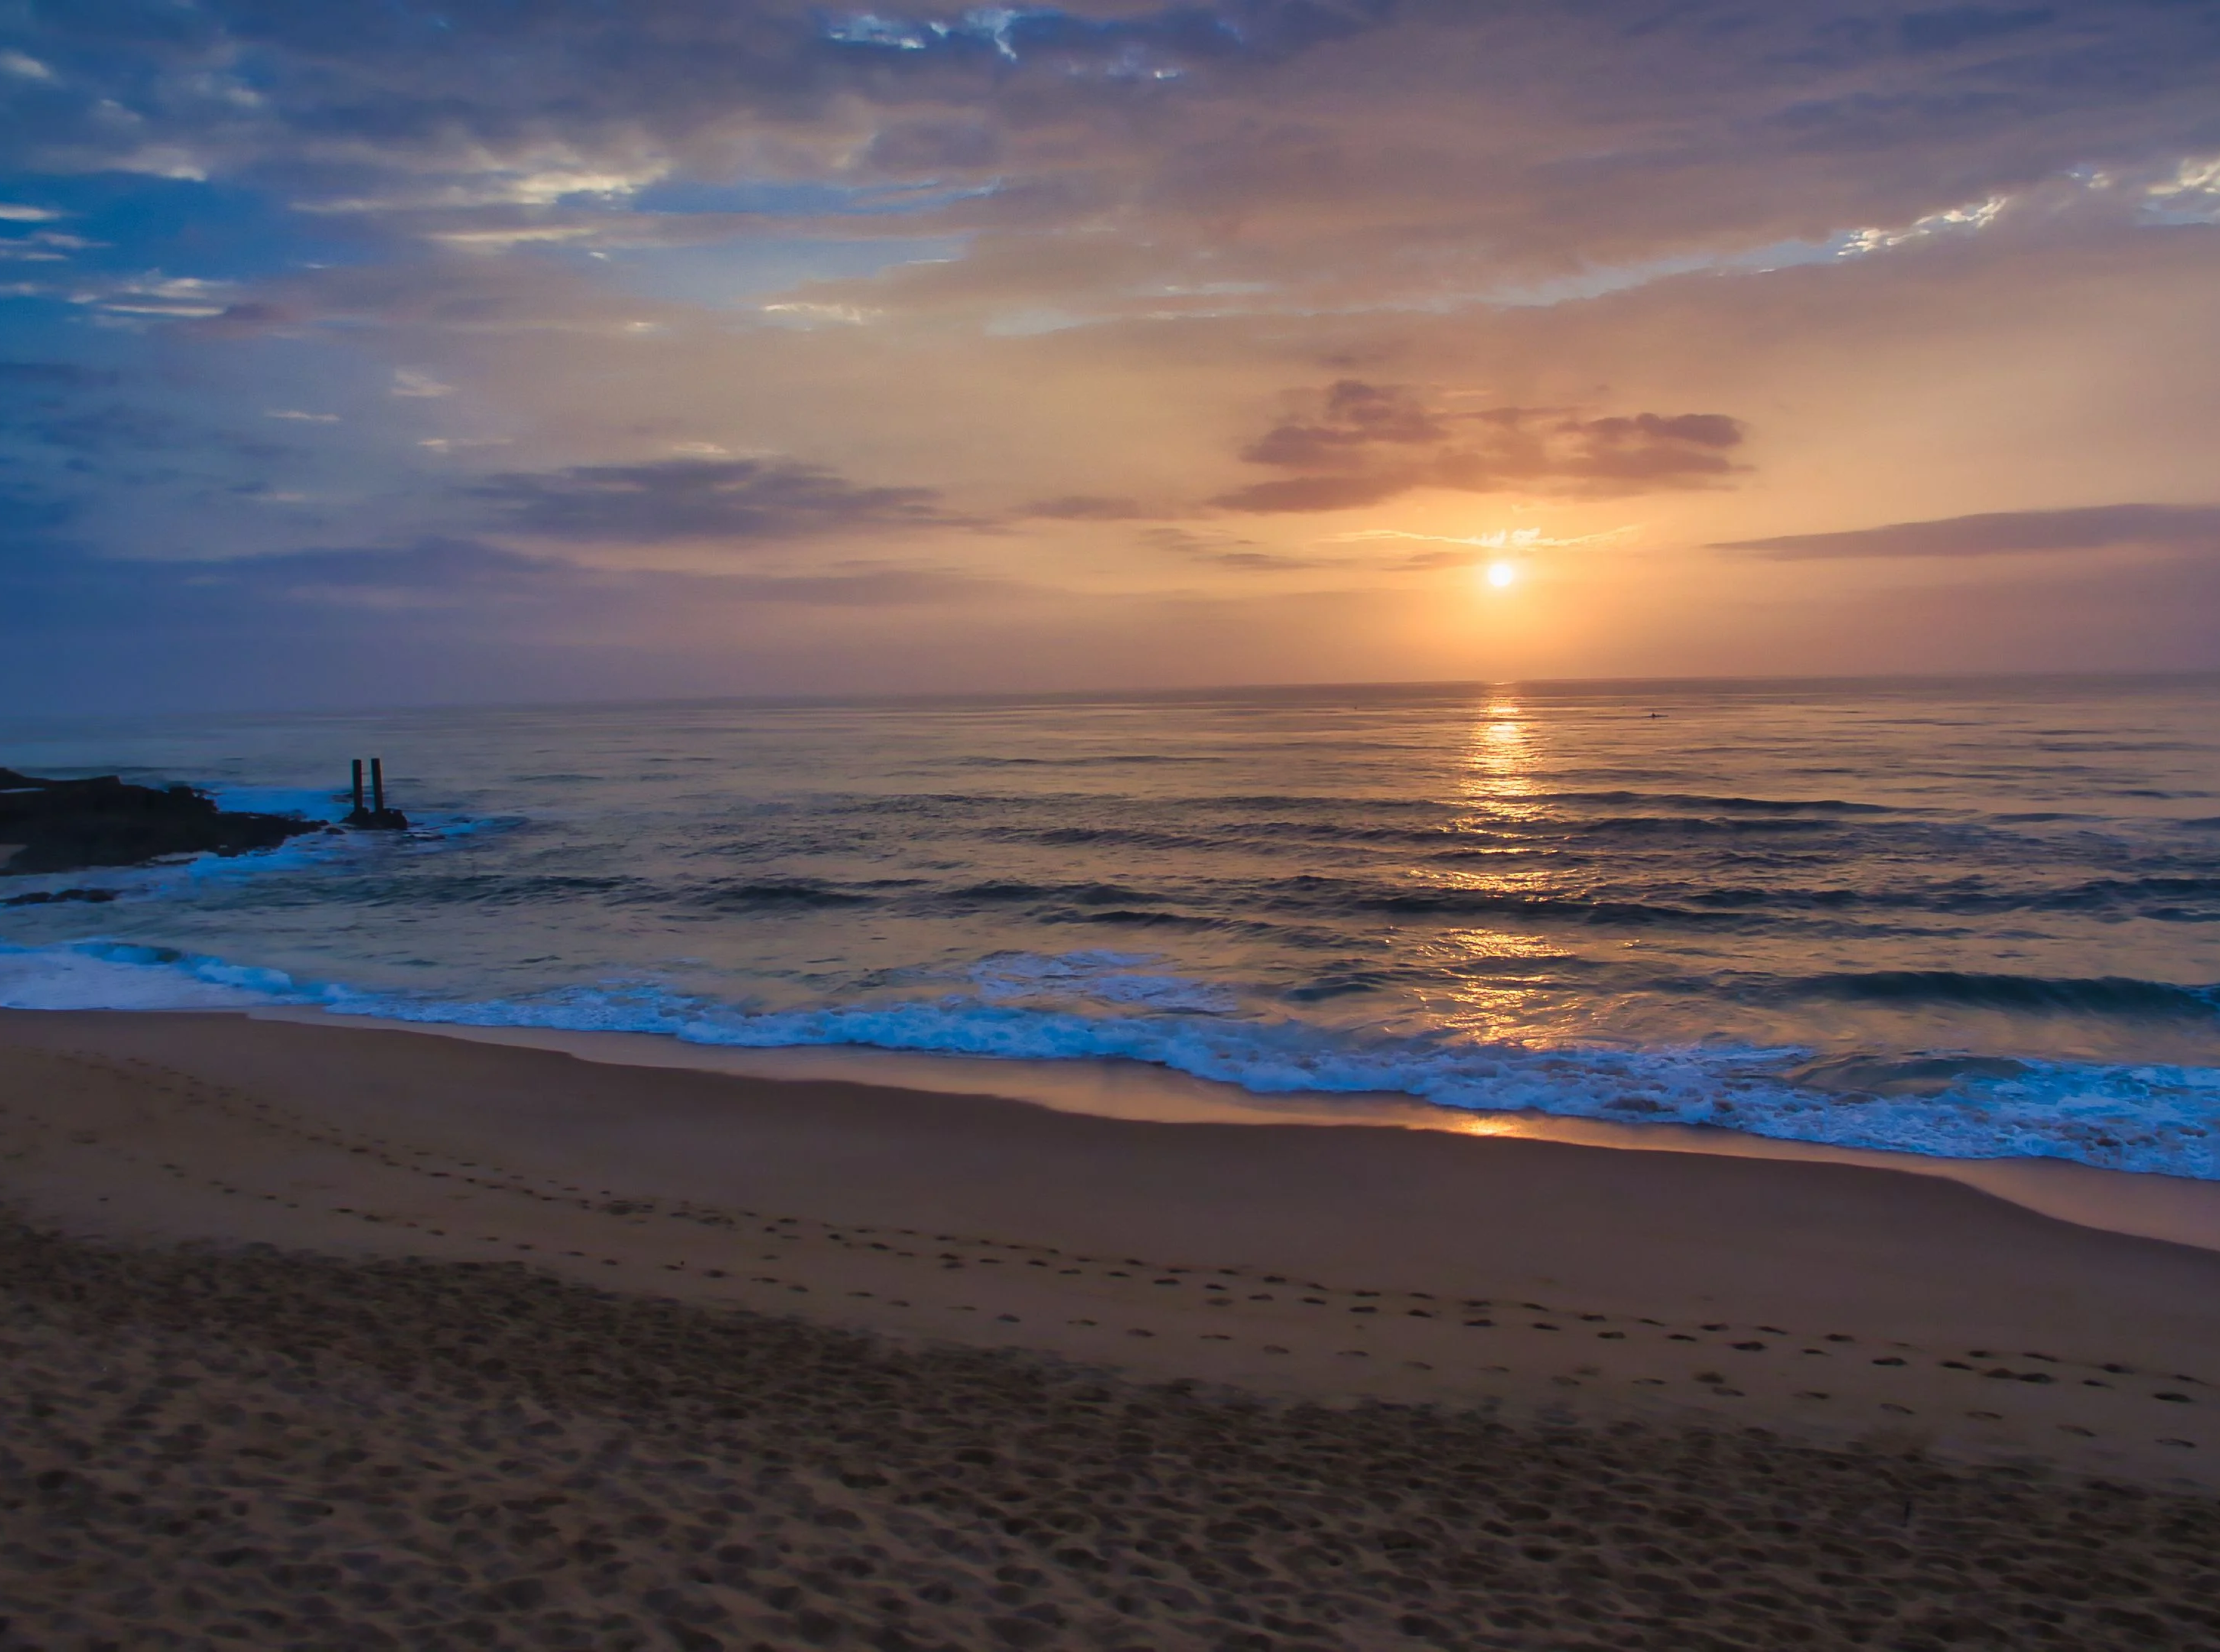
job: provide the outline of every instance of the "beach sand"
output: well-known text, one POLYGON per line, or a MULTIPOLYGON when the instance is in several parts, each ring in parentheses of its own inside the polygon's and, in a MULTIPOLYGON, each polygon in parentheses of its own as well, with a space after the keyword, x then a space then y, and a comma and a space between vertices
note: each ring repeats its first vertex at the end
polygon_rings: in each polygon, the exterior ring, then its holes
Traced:
POLYGON ((0 1193, 21 1216, 1 1231, 0 1646, 1149 1648, 2219 1646, 2220 1253, 2064 1223, 1948 1181, 1858 1165, 1646 1152, 1400 1129, 1147 1122, 1074 1116, 1001 1100, 619 1066, 401 1030, 289 1025, 228 1015, 0 1013, 0 1193))

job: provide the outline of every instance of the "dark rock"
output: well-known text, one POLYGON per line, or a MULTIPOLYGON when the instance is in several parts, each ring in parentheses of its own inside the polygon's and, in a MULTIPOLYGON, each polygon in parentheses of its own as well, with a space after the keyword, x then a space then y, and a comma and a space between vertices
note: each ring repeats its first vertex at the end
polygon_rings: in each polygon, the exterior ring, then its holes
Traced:
POLYGON ((357 807, 344 818, 344 825, 359 829, 405 831, 410 823, 404 812, 393 808, 373 809, 365 807, 357 807))
MULTIPOLYGON (((138 864, 173 854, 208 852, 229 855, 278 846, 291 837, 324 830, 324 825, 299 817, 220 811, 213 799, 188 786, 154 788, 129 784, 113 776, 85 780, 39 779, 0 768, 0 844, 15 851, 0 862, 0 875, 32 875, 138 864)), ((58 899, 104 900, 109 891, 65 891, 58 899)))
POLYGON ((109 888, 72 888, 56 892, 38 892, 0 899, 0 907, 20 907, 66 902, 107 903, 118 898, 116 892, 109 888))

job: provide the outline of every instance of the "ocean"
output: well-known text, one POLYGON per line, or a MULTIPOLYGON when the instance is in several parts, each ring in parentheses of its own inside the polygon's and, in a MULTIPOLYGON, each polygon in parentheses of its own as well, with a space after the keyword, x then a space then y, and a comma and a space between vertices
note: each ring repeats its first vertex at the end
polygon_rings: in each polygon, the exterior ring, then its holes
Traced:
POLYGON ((0 767, 204 786, 232 806, 339 816, 349 757, 381 756, 410 832, 318 834, 265 854, 0 882, 0 895, 93 887, 115 901, 0 907, 0 1007, 285 1007, 409 1021, 645 1032, 714 1046, 850 1046, 1035 1060, 1144 1062, 1269 1095, 1402 1094, 1444 1107, 1727 1127, 1766 1137, 1960 1157, 2041 1156, 2128 1170, 2220 1180, 2220 680, 1481 685, 1314 689, 848 704, 672 703, 0 724, 0 767))

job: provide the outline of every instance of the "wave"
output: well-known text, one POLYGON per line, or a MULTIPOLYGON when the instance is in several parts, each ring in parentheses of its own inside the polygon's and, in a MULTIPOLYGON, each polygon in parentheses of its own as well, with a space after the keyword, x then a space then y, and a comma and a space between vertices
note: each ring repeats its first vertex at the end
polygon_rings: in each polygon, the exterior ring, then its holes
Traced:
POLYGON ((1765 817, 1751 815, 1717 819, 1697 815, 1627 815, 1599 817, 1573 824, 1556 824, 1548 836, 1626 837, 1841 833, 1844 826, 1835 819, 1797 814, 1765 817))
POLYGON ((2099 910, 2120 907, 2140 907, 2144 916, 2184 920, 2203 917, 2220 920, 2220 876, 2161 874, 2132 878, 2102 878, 2046 892, 2026 901, 2030 907, 2060 911, 2099 910), (2208 911, 2192 913, 2182 903, 2205 902, 2208 911))
POLYGON ((949 766, 988 768, 1119 768, 1124 767, 1222 765, 1230 760, 1225 757, 1136 753, 1095 755, 1066 757, 1004 757, 972 756, 953 760, 949 766))
POLYGON ((1148 905, 1172 898, 1124 885, 1093 882, 1063 885, 1033 883, 1019 881, 997 881, 953 887, 939 898, 951 904, 1006 905, 1054 901, 1082 907, 1103 907, 1133 904, 1148 905))
MULTIPOLYGON (((1307 909, 1329 901, 1346 902, 1347 908, 1399 913, 1515 915, 1585 922, 1717 924, 1739 917, 1755 923, 1795 914, 1859 912, 1963 916, 2022 913, 2114 913, 2174 923, 2220 922, 2220 876, 2156 876, 2130 879, 2099 879, 2056 888, 1993 888, 1975 878, 1924 888, 1771 887, 1760 883, 1708 885, 1660 881, 1621 895, 1526 892, 1456 885, 1381 889, 1350 880, 1296 878, 1278 887, 1282 895, 1292 890, 1307 909)), ((1484 857, 1500 863, 1501 851, 1484 857)))
MULTIPOLYGON (((366 881, 346 897, 350 904, 375 906, 402 895, 410 903, 433 908, 475 907, 529 909, 543 904, 598 896, 614 905, 638 904, 663 898, 660 892, 645 880, 624 875, 473 872, 412 870, 404 891, 384 877, 366 881)), ((371 843, 367 849, 373 852, 380 846, 371 843)))
POLYGON ((1238 998, 1229 988, 1145 967, 1160 962, 1156 954, 1089 950, 1051 955, 1006 951, 990 955, 962 974, 985 1001, 996 1004, 1076 1002, 1117 1007, 1144 1007, 1152 1010, 1217 1015, 1238 1009, 1238 998))
MULTIPOLYGON (((1712 931, 1780 926, 1781 921, 1868 914, 1861 922, 1911 914, 1959 916, 2024 913, 2121 914, 2167 923, 2220 922, 2220 877, 2195 871, 2099 878, 2058 887, 2008 887, 1976 875, 1923 885, 1899 882, 1887 887, 1771 885, 1760 882, 1706 883, 1637 876, 1647 863, 1619 863, 1613 887, 1590 889, 1504 888, 1498 882, 1416 882, 1388 867, 1375 876, 1304 873, 1272 880, 1185 879, 1175 887, 1149 888, 1126 882, 1003 878, 935 886, 923 878, 836 884, 808 879, 769 879, 683 890, 670 899, 689 901, 836 906, 891 899, 910 911, 942 914, 1020 908, 1051 921, 1099 920, 1101 908, 1123 907, 1128 921, 1175 921, 1208 926, 1268 912, 1348 918, 1370 913, 1400 918, 1512 917, 1538 923, 1630 926, 1685 926, 1712 931)), ((1094 829, 996 835, 1041 842, 1192 848, 1202 840, 1094 829)), ((1520 848, 1437 851, 1425 861, 1454 878, 1453 867, 1475 859, 1498 869, 1531 866, 1534 857, 1520 848)), ((1809 870, 1805 860, 1743 856, 1719 865, 1722 873, 1748 875, 1775 864, 1790 872, 1809 870)), ((1229 835, 1209 846, 1239 849, 1243 841, 1229 835)))
POLYGON ((232 964, 222 960, 166 947, 95 942, 47 948, 25 948, 0 944, 0 1010, 151 1010, 245 1009, 277 1003, 309 1002, 318 997, 282 972, 232 964))
POLYGON ((865 907, 875 904, 879 896, 866 889, 842 887, 812 879, 727 881, 683 889, 675 897, 677 904, 727 911, 767 911, 865 907))
POLYGON ((1788 985, 1781 994, 1881 1003, 1941 1004, 2034 1013, 2066 1013, 2151 1019, 2210 1019, 2220 1013, 2220 985, 2180 985, 2124 977, 2048 978, 1989 973, 1938 970, 1903 970, 1818 975, 1788 985))
POLYGON ((1478 889, 1439 888, 1356 896, 1354 903, 1367 910, 1403 916, 1514 917, 1543 920, 1560 920, 1585 924, 1640 926, 1673 924, 1715 929, 1742 925, 1746 921, 1738 913, 1706 911, 1689 906, 1637 901, 1575 896, 1534 895, 1478 889))
POLYGON ((988 827, 980 834, 988 841, 1031 843, 1050 847, 1115 846, 1176 851, 1208 851, 1242 846, 1245 839, 1238 832, 1194 833, 1150 829, 1084 826, 1037 827, 988 827))
POLYGON ((1955 1157, 2048 1156, 2125 1170, 2220 1180, 2220 1068, 1965 1057, 1947 1052, 1814 1058, 1806 1051, 1733 1047, 1542 1048, 1451 1037, 1345 1032, 1244 1015, 1228 990, 1149 968, 1146 954, 994 955, 964 972, 960 987, 932 995, 756 1011, 643 981, 588 983, 517 998, 467 1001, 362 991, 163 948, 84 942, 67 948, 0 948, 0 1008, 240 1008, 280 1003, 415 1023, 649 1032, 720 1047, 859 1046, 986 1057, 1140 1061, 1265 1094, 1404 1094, 1450 1108, 1722 1127, 1776 1138, 1955 1157))
POLYGON ((1595 791, 1561 791, 1538 794, 1536 801, 1617 806, 1639 804, 1693 811, 1854 815, 1918 814, 1925 811, 1836 799, 1787 800, 1678 793, 1655 793, 1625 789, 1595 791))
POLYGON ((1348 795, 1271 793, 1197 795, 1161 800, 1167 806, 1191 807, 1214 807, 1245 811, 1262 809, 1335 810, 1360 818, 1369 814, 1420 815, 1451 818, 1462 812, 1457 805, 1430 798, 1352 795, 1348 795))

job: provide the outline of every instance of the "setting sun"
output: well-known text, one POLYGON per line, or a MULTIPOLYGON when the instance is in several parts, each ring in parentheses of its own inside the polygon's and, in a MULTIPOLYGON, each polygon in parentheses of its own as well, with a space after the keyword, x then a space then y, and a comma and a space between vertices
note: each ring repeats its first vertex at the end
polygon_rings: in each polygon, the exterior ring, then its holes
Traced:
POLYGON ((1485 565, 1482 571, 1485 581, 1491 587, 1500 589, 1510 587, 1517 579, 1518 570, 1515 565, 1508 562, 1498 561, 1485 565))

